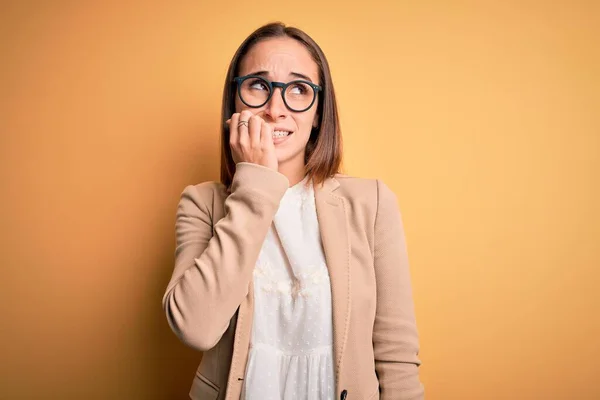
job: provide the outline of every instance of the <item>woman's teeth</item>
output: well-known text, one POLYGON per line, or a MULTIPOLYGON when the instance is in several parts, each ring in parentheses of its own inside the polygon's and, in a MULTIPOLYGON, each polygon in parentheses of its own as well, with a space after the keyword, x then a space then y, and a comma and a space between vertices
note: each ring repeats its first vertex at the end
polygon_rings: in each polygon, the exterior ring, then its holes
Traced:
POLYGON ((283 131, 274 131, 272 136, 274 137, 272 138, 279 138, 288 136, 290 133, 291 132, 283 131))

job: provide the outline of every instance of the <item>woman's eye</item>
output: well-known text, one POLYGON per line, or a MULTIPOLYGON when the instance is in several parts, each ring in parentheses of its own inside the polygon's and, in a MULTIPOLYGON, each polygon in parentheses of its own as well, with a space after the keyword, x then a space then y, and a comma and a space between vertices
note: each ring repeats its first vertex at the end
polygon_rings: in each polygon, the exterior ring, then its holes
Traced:
POLYGON ((259 90, 267 90, 267 87, 264 82, 260 81, 256 81, 251 83, 251 88, 259 90))
POLYGON ((298 84, 292 86, 291 91, 292 94, 305 94, 307 89, 302 85, 298 84))

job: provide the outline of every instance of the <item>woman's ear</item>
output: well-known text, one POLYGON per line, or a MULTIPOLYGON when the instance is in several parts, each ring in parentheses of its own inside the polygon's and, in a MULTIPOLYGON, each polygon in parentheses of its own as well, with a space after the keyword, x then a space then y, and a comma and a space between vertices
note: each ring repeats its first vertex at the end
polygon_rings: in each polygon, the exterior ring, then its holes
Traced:
POLYGON ((317 114, 316 113, 313 121, 313 128, 318 128, 319 115, 317 114))

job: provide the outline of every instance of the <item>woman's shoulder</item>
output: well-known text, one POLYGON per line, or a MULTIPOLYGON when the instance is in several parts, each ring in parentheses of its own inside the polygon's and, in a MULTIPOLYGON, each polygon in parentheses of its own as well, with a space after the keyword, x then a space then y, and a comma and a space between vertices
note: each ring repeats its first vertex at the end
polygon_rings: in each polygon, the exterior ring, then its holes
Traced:
POLYGON ((377 183, 377 179, 371 178, 358 177, 344 174, 338 172, 334 177, 335 180, 339 182, 341 188, 348 190, 362 190, 375 187, 377 183))
POLYGON ((382 201, 389 202, 396 202, 397 200, 396 196, 389 186, 381 179, 375 178, 368 178, 356 177, 343 174, 336 174, 335 179, 339 184, 338 193, 350 200, 364 202, 369 205, 377 204, 382 201))

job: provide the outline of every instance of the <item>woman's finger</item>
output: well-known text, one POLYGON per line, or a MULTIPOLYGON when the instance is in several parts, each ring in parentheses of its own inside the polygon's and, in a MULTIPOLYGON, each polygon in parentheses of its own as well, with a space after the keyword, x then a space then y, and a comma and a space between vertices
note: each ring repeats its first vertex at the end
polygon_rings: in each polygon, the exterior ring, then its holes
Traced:
POLYGON ((234 113, 230 119, 229 130, 229 142, 231 148, 235 147, 238 143, 239 137, 237 126, 239 120, 240 114, 238 113, 234 113))
POLYGON ((249 121, 249 131, 250 143, 253 149, 260 150, 261 132, 263 122, 264 122, 262 118, 257 115, 253 115, 249 121))
POLYGON ((239 119, 237 124, 238 134, 238 141, 240 145, 241 149, 248 150, 250 145, 250 139, 248 129, 249 131, 249 120, 252 115, 251 111, 245 110, 240 113, 239 119))
POLYGON ((271 126, 267 123, 263 121, 260 137, 261 145, 263 149, 270 149, 274 147, 273 142, 273 130, 271 126))

